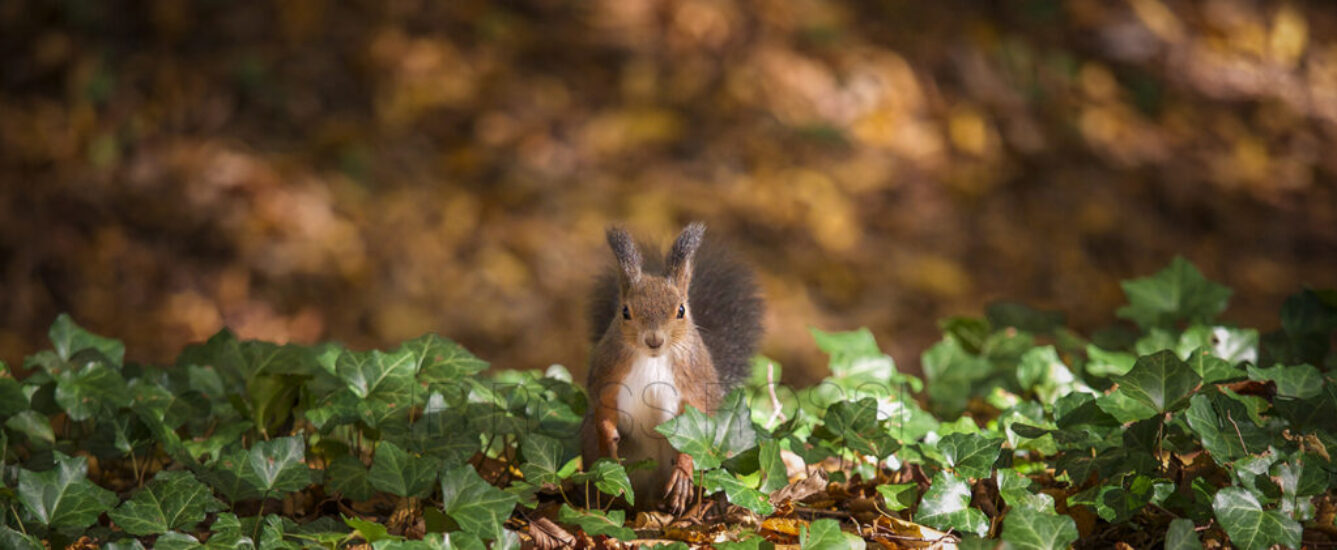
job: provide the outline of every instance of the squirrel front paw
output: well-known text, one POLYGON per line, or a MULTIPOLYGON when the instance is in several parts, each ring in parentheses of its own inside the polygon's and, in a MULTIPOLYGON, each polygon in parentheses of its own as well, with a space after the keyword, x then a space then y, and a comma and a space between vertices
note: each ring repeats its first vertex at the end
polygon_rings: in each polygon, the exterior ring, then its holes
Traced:
POLYGON ((685 453, 679 453, 669 477, 665 490, 664 503, 672 514, 677 515, 683 513, 686 509, 692 493, 692 483, 693 461, 691 456, 685 453))

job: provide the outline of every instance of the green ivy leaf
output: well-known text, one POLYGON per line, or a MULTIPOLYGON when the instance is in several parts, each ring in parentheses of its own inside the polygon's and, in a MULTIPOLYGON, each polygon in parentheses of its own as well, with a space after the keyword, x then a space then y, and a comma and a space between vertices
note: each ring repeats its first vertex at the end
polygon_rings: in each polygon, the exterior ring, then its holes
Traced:
POLYGON ((270 514, 263 517, 249 518, 259 522, 260 537, 258 546, 267 550, 273 549, 280 550, 302 550, 302 545, 286 539, 289 531, 295 531, 297 527, 296 523, 291 520, 275 514, 270 514))
POLYGON ((55 393, 55 400, 69 415, 72 420, 82 421, 92 417, 102 410, 103 406, 114 408, 129 405, 129 390, 118 369, 107 362, 107 358, 99 352, 84 350, 74 356, 68 368, 58 370, 54 375, 57 382, 55 393))
POLYGON ((517 501, 517 497, 494 487, 479 476, 472 466, 465 464, 442 472, 440 477, 443 509, 465 532, 475 535, 485 540, 495 540, 502 536, 503 524, 513 511, 517 501))
MULTIPOLYGON (((211 527, 212 532, 206 545, 208 550, 254 550, 255 545, 251 538, 242 532, 242 524, 235 514, 229 513, 221 513, 217 517, 211 527)), ((157 540, 161 542, 161 537, 157 540)))
POLYGON ((1308 521, 1313 519, 1315 512, 1312 499, 1307 497, 1319 494, 1327 490, 1327 472, 1321 472, 1319 456, 1298 453, 1290 461, 1277 463, 1270 468, 1267 477, 1259 476, 1259 478, 1274 482, 1281 492, 1279 512, 1298 521, 1308 521))
POLYGON ((417 360, 412 349, 402 348, 397 352, 388 354, 375 350, 368 352, 357 352, 345 351, 336 361, 336 371, 339 377, 356 396, 364 399, 373 394, 392 395, 405 395, 413 390, 417 360))
POLYGON ((218 457, 223 449, 236 443, 248 432, 254 427, 253 423, 246 420, 236 419, 229 423, 221 425, 208 437, 203 439, 192 439, 181 443, 191 457, 197 460, 206 455, 210 457, 218 457))
POLYGON ((739 480, 733 474, 721 469, 707 471, 703 477, 703 482, 707 491, 712 494, 719 491, 723 491, 730 502, 748 509, 762 516, 767 516, 774 512, 774 508, 768 500, 767 495, 758 490, 748 486, 739 480))
POLYGON ((261 488, 256 485, 257 477, 251 470, 249 453, 244 449, 237 449, 231 452, 224 453, 200 478, 216 490, 232 503, 261 497, 261 488))
POLYGON ((635 503, 635 496, 627 473, 623 465, 607 458, 597 459, 591 466, 587 467, 587 471, 575 473, 570 476, 573 482, 579 484, 593 482, 599 491, 614 497, 621 496, 625 497, 631 505, 635 503))
POLYGON ((879 405, 876 398, 866 397, 855 402, 841 401, 831 406, 815 434, 857 452, 880 460, 898 449, 899 445, 886 430, 880 426, 877 418, 879 405))
POLYGON ((160 471, 149 484, 108 514, 122 530, 133 535, 142 536, 166 533, 171 530, 192 530, 197 524, 205 519, 205 514, 222 510, 226 506, 214 497, 211 489, 196 479, 192 473, 185 471, 160 471))
POLYGON ((278 429, 290 416, 293 405, 296 401, 302 382, 302 377, 283 374, 263 374, 250 377, 246 383, 246 395, 248 399, 244 406, 250 412, 250 419, 266 438, 271 431, 278 429))
POLYGON ((495 542, 492 550, 521 550, 522 546, 522 542, 519 536, 515 531, 509 530, 504 530, 502 537, 495 542))
POLYGON ((54 529, 81 529, 93 523, 99 515, 118 503, 115 493, 97 486, 87 479, 87 460, 83 457, 69 457, 55 450, 54 454, 55 468, 42 472, 34 472, 24 469, 18 471, 18 500, 41 524, 54 529))
POLYGON ((1193 520, 1185 518, 1179 518, 1171 521, 1166 534, 1164 550, 1201 550, 1203 546, 1196 532, 1193 520))
POLYGON ((32 410, 25 410, 12 416, 5 421, 5 427, 23 434, 36 443, 41 443, 47 447, 53 445, 55 438, 53 429, 47 416, 32 410))
POLYGON ((436 457, 444 464, 459 463, 467 460, 481 449, 480 432, 473 428, 467 419, 453 410, 447 409, 439 394, 434 394, 429 400, 425 414, 411 425, 409 432, 400 444, 411 451, 436 457))
POLYGON ((759 442, 759 465, 764 477, 760 490, 768 495, 788 485, 788 470, 782 458, 780 442, 770 439, 765 439, 759 442))
POLYGON ((1128 476, 1120 476, 1104 484, 1093 487, 1070 498, 1070 504, 1080 504, 1092 507, 1103 520, 1116 524, 1127 521, 1157 496, 1156 487, 1151 478, 1143 475, 1133 475, 1130 482, 1128 476))
POLYGON ((0 526, 0 547, 16 550, 45 550, 45 546, 42 545, 41 540, 34 536, 22 533, 5 526, 0 526))
POLYGON ((1013 508, 1004 518, 1001 538, 1013 549, 1053 550, 1066 549, 1079 538, 1075 522, 1071 517, 1028 508, 1013 508))
POLYGON ((1013 469, 999 469, 995 475, 995 481, 1000 495, 1006 504, 1014 509, 1026 509, 1053 514, 1055 510, 1052 496, 1041 493, 1037 494, 1030 490, 1032 483, 1030 479, 1013 469))
POLYGON ((1061 397, 1074 392, 1093 393, 1093 390, 1077 379, 1069 368, 1059 357, 1056 349, 1052 346, 1042 346, 1029 349, 1021 355, 1017 370, 1017 379, 1023 389, 1029 389, 1045 403, 1051 403, 1061 397))
POLYGON ((558 521, 565 524, 577 526, 591 536, 604 535, 625 541, 635 540, 636 536, 634 531, 623 526, 625 513, 620 510, 610 510, 606 514, 595 509, 579 510, 573 508, 564 503, 559 510, 558 521))
POLYGON ((429 383, 452 383, 463 377, 474 375, 488 368, 488 363, 480 359, 455 342, 433 334, 426 334, 418 338, 405 342, 396 351, 396 355, 407 351, 413 365, 413 370, 417 375, 418 380, 429 383))
POLYGON ((575 464, 571 457, 566 456, 565 447, 559 440, 539 434, 531 433, 525 435, 521 442, 521 450, 524 460, 520 465, 520 469, 526 481, 540 485, 560 485, 562 481, 573 473, 575 464))
POLYGON ((943 437, 937 444, 937 448, 942 454, 946 463, 954 469, 958 475, 971 478, 981 478, 988 477, 992 471, 993 464, 997 461, 1004 439, 1000 437, 984 436, 955 433, 943 437))
POLYGON ((1131 370, 1137 357, 1129 353, 1105 350, 1093 344, 1087 344, 1086 349, 1088 360, 1085 367, 1089 374, 1102 377, 1121 376, 1131 370))
POLYGON ((1189 353, 1187 362, 1191 369, 1200 376, 1205 384, 1209 384, 1236 380, 1244 377, 1245 372, 1232 363, 1215 355, 1208 348, 1200 348, 1189 353))
POLYGON ((1172 328, 1178 321, 1207 322, 1223 311, 1232 293, 1230 289, 1207 280, 1196 267, 1182 257, 1176 257, 1168 267, 1152 276, 1123 281, 1121 285, 1130 304, 1117 310, 1118 317, 1132 320, 1145 330, 1153 327, 1172 328))
POLYGON ((756 436, 742 391, 734 391, 727 395, 713 416, 706 414, 688 404, 683 413, 655 428, 657 432, 666 436, 675 449, 693 456, 695 470, 706 470, 719 467, 724 461, 756 446, 756 436))
MULTIPOLYGON (((464 532, 444 533, 440 540, 441 546, 432 546, 412 548, 404 548, 404 550, 487 550, 487 547, 481 539, 474 535, 464 532)), ((395 547, 385 544, 383 550, 395 550, 395 547)), ((405 541, 401 543, 393 543, 399 545, 411 543, 420 541, 405 541)), ((374 550, 381 550, 381 546, 373 545, 374 550)), ((430 542, 435 543, 435 538, 430 542)))
POLYGON ((1219 465, 1250 454, 1266 450, 1272 438, 1269 433, 1249 420, 1249 413, 1243 404, 1217 392, 1195 395, 1190 401, 1190 406, 1185 415, 1185 419, 1194 433, 1200 438, 1203 448, 1207 450, 1219 465))
POLYGON ((879 348, 871 332, 866 328, 845 332, 826 332, 810 327, 809 330, 820 349, 829 356, 829 367, 832 373, 832 379, 842 387, 881 396, 888 394, 890 384, 897 375, 894 360, 879 348))
POLYGON ((929 488, 926 492, 914 517, 914 521, 941 530, 953 529, 982 536, 988 532, 988 519, 981 510, 970 508, 971 490, 968 482, 946 471, 940 471, 934 476, 929 488))
POLYGON ((841 530, 839 522, 830 518, 813 521, 809 526, 800 526, 800 548, 804 550, 834 550, 841 549, 860 550, 866 547, 863 539, 851 534, 846 534, 841 530))
POLYGON ((1128 423, 1143 420, 1157 415, 1157 411, 1143 402, 1135 398, 1128 393, 1117 390, 1111 393, 1096 398, 1095 403, 1103 411, 1121 423, 1128 423))
POLYGON ((364 404, 363 400, 353 393, 353 391, 345 387, 324 396, 313 407, 306 410, 304 416, 314 426, 323 432, 327 432, 333 427, 357 422, 360 418, 359 407, 364 404))
POLYGON ((1329 474, 1324 465, 1331 463, 1316 453, 1307 452, 1302 454, 1298 453, 1289 462, 1292 469, 1299 469, 1299 474, 1295 480, 1293 489, 1287 487, 1286 482, 1282 483, 1283 489, 1291 492, 1300 497, 1316 496, 1327 490, 1329 474))
POLYGON ((351 455, 343 455, 336 458, 330 463, 325 472, 325 485, 328 492, 337 493, 353 501, 364 501, 372 497, 374 490, 369 479, 369 470, 361 461, 351 455))
POLYGON ((517 497, 517 504, 525 508, 534 509, 540 504, 536 496, 543 487, 524 480, 515 480, 502 490, 517 497))
POLYGON ((1321 372, 1312 365, 1303 364, 1294 366, 1283 366, 1279 365, 1266 369, 1262 369, 1251 365, 1247 367, 1248 376, 1250 380, 1261 381, 1271 381, 1275 383, 1278 396, 1299 399, 1308 399, 1318 396, 1326 382, 1321 372))
POLYGON ((963 411, 972 394, 975 383, 988 377, 993 371, 993 366, 987 359, 967 352, 955 338, 945 338, 925 352, 921 359, 927 384, 929 397, 933 404, 944 416, 949 418, 963 411))
POLYGON ((343 520, 346 525, 353 530, 352 536, 356 536, 360 537, 369 544, 373 544, 382 541, 398 541, 403 540, 402 536, 388 534, 388 530, 385 526, 373 521, 369 521, 354 517, 343 516, 343 520))
POLYGON ((1154 354, 1139 358, 1128 374, 1114 378, 1120 387, 1114 392, 1096 399, 1100 408, 1123 422, 1137 421, 1179 408, 1201 381, 1201 377, 1191 369, 1171 351, 1163 350, 1154 354))
POLYGON ((425 497, 430 493, 436 480, 437 472, 441 464, 432 457, 414 456, 388 441, 378 443, 368 479, 373 488, 402 497, 425 497))
POLYGON ((945 338, 953 340, 966 351, 974 356, 981 353, 986 341, 992 332, 992 328, 988 319, 962 316, 955 316, 939 320, 939 327, 945 338))
POLYGON ((256 442, 248 453, 249 470, 243 470, 243 477, 264 494, 274 491, 281 493, 299 491, 311 484, 310 472, 305 463, 305 442, 302 436, 292 436, 256 442))
POLYGON ((1262 550, 1278 544, 1287 547, 1300 548, 1302 528, 1298 522, 1274 510, 1264 510, 1255 496, 1245 489, 1234 487, 1227 487, 1218 491, 1212 502, 1212 507, 1218 522, 1230 537, 1230 542, 1235 546, 1244 550, 1262 550))
POLYGON ((1194 350, 1209 349, 1213 356, 1220 358, 1233 366, 1242 362, 1256 362, 1258 358, 1259 335, 1257 330, 1219 326, 1193 325, 1181 334, 1175 350, 1185 356, 1194 350))
MULTIPOLYGON (((29 408, 29 401, 27 395, 23 392, 22 385, 17 380, 7 377, 7 371, 0 374, 0 420, 5 420, 14 415, 29 408)), ((0 371, 5 371, 3 362, 0 362, 0 371)))
POLYGON ((906 509, 914 505, 918 499, 918 487, 916 483, 902 483, 900 484, 882 484, 876 486, 876 490, 883 498, 886 504, 888 511, 898 511, 906 509))
POLYGON ((1167 412, 1177 409, 1201 381, 1201 377, 1170 351, 1162 351, 1152 355, 1139 358, 1128 374, 1114 379, 1120 386, 1119 391, 1124 391, 1131 397, 1151 407, 1159 413, 1167 412))
POLYGON ((191 535, 174 531, 165 534, 157 538, 154 545, 155 550, 195 550, 207 548, 198 539, 191 535))
POLYGON ((1321 386, 1319 395, 1308 399, 1273 399, 1273 406, 1278 415, 1290 422, 1292 432, 1302 432, 1321 431, 1331 434, 1337 434, 1337 384, 1326 383, 1321 386))
POLYGON ((93 349, 110 359, 112 365, 116 366, 118 371, 124 359, 124 344, 117 340, 96 335, 89 332, 74 323, 69 315, 62 313, 54 321, 48 332, 48 336, 56 352, 62 360, 68 361, 78 352, 88 349, 93 349))

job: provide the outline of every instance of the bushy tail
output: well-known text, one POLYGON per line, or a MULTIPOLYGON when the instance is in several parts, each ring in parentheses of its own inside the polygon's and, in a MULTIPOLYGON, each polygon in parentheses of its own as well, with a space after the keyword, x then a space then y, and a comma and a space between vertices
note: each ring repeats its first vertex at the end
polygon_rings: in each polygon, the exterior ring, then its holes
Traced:
POLYGON ((727 390, 738 386, 749 377, 749 360, 755 354, 762 331, 763 302, 751 271, 732 257, 721 246, 703 246, 696 255, 693 276, 689 292, 689 300, 698 329, 710 353, 721 381, 727 390))
MULTIPOLYGON (((688 299, 696 324, 726 391, 740 385, 749 376, 749 359, 755 354, 762 331, 763 302, 751 271, 732 257, 726 250, 708 237, 695 255, 688 299)), ((601 274, 595 285, 589 310, 591 341, 597 343, 609 327, 617 311, 618 287, 616 270, 610 268, 601 274)), ((664 276, 663 255, 656 253, 643 254, 643 273, 664 276)), ((656 250, 643 245, 642 250, 656 250)))

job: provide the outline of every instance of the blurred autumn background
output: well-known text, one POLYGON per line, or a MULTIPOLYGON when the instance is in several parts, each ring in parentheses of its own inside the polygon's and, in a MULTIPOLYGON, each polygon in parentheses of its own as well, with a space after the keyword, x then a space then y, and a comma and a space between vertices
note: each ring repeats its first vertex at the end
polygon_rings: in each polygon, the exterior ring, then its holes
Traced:
POLYGON ((1113 322, 1122 278, 1150 274, 1181 253, 1235 292, 1226 319, 1269 329, 1283 298, 1303 286, 1337 287, 1337 4, 1326 2, 1030 0, 1003 1, 635 0, 436 1, 0 0, 0 358, 12 365, 46 344, 45 330, 65 310, 90 330, 125 340, 131 360, 162 362, 227 325, 244 337, 301 342, 334 339, 356 347, 389 346, 431 330, 452 337, 501 368, 538 368, 561 362, 581 374, 586 357, 585 294, 594 272, 608 260, 602 229, 612 221, 667 242, 687 220, 703 219, 759 270, 769 304, 764 352, 786 365, 786 380, 801 383, 820 375, 824 365, 805 329, 871 327, 886 350, 912 371, 944 315, 979 314, 990 300, 1008 298, 1066 312, 1072 325, 1087 332, 1113 322))

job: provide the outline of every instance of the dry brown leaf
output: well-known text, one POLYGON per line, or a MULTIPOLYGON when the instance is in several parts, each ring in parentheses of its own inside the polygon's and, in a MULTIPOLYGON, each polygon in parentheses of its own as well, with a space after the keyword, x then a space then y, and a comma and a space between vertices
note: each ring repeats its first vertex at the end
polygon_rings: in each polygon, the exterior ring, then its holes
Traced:
POLYGON ((547 518, 539 518, 530 523, 529 533, 534 540, 535 547, 541 550, 553 550, 573 546, 576 540, 570 533, 547 518))
POLYGON ((687 526, 671 525, 663 530, 664 536, 671 539, 691 543, 704 543, 713 541, 715 532, 719 530, 719 526, 711 526, 691 525, 687 526))
POLYGON ((959 539, 951 534, 909 521, 889 516, 882 516, 876 520, 865 529, 864 537, 873 539, 883 546, 891 548, 955 549, 959 539))
POLYGON ((637 530, 652 529, 663 529, 672 523, 674 519, 672 515, 661 511, 642 511, 637 514, 630 527, 637 530))
POLYGON ((762 530, 794 537, 798 536, 800 532, 800 527, 808 525, 807 521, 795 518, 768 518, 762 521, 762 530))
POLYGON ((818 469, 810 469, 808 476, 792 483, 771 494, 769 501, 774 505, 789 501, 801 501, 807 497, 825 490, 828 484, 826 471, 818 469))

